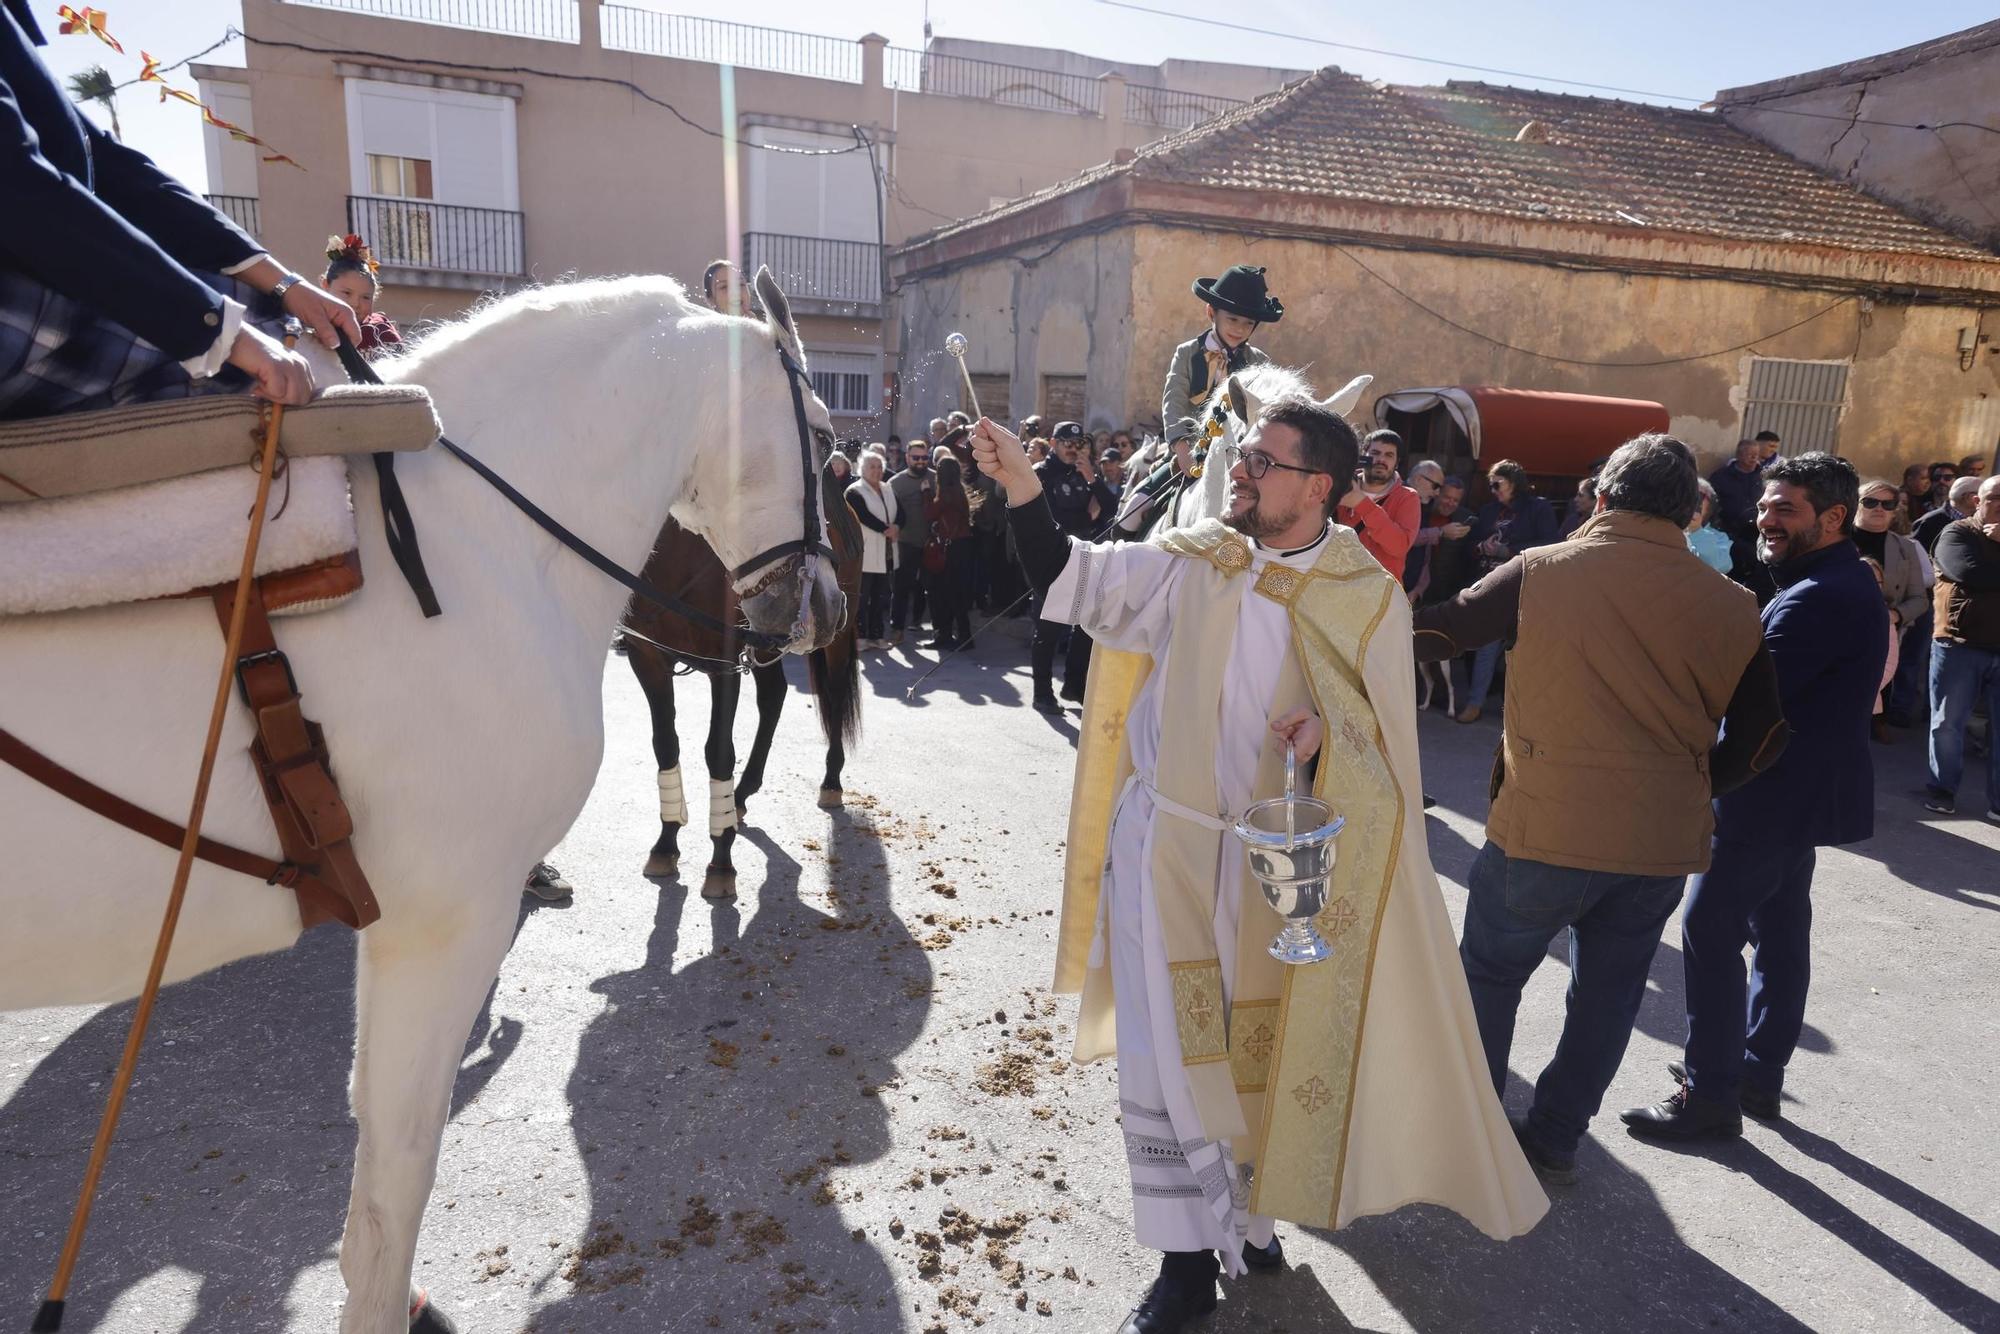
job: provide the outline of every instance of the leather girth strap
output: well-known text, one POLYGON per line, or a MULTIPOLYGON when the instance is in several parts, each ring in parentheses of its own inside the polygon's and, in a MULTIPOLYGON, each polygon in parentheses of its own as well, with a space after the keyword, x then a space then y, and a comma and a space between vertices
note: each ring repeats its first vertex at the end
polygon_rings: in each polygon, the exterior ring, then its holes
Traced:
MULTIPOLYGON (((289 662, 276 643, 260 588, 253 581, 248 596, 240 653, 235 669, 239 693, 250 711, 258 733, 251 748, 262 788, 287 863, 300 868, 315 882, 316 893, 296 884, 302 921, 306 929, 330 919, 358 930, 380 918, 379 906, 351 844, 354 824, 333 777, 320 726, 305 718, 289 662)), ((231 616, 234 587, 217 587, 212 598, 225 633, 231 616)))
MULTIPOLYGON (((281 862, 204 837, 197 841, 197 859, 295 892, 304 929, 334 921, 359 931, 379 918, 381 911, 351 847, 352 821, 335 785, 319 726, 304 718, 287 659, 277 649, 258 583, 253 583, 236 673, 239 687, 259 729, 251 750, 285 859, 281 862)), ((0 728, 0 761, 76 804, 142 836, 178 851, 186 829, 94 784, 0 728)), ((226 633, 234 587, 220 586, 211 593, 226 633)))

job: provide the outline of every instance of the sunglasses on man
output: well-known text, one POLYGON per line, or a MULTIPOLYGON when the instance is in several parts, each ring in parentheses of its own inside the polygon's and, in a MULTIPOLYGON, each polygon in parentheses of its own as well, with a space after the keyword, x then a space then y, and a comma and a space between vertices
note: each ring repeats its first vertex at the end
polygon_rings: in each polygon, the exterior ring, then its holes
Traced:
POLYGON ((1861 507, 1865 509, 1874 509, 1891 510, 1897 507, 1898 501, 1892 498, 1864 497, 1859 502, 1861 507))

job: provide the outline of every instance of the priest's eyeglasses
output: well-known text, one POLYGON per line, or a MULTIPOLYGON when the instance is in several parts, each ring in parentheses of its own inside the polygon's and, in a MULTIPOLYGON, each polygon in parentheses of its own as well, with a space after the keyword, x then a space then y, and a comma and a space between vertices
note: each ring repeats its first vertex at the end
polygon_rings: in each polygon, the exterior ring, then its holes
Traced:
POLYGON ((1282 463, 1260 450, 1245 450, 1232 444, 1228 448, 1231 466, 1240 460, 1248 477, 1253 480, 1260 480, 1273 468, 1310 475, 1325 475, 1323 470, 1282 463))

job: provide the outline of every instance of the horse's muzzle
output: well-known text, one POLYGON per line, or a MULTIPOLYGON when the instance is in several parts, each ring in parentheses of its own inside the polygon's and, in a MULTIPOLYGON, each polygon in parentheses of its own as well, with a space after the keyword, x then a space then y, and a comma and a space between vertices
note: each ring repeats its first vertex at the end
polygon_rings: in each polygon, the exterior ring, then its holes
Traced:
POLYGON ((804 653, 828 644, 845 619, 846 603, 832 563, 821 556, 795 556, 786 561, 784 571, 740 604, 743 617, 753 631, 784 640, 786 653, 804 653))

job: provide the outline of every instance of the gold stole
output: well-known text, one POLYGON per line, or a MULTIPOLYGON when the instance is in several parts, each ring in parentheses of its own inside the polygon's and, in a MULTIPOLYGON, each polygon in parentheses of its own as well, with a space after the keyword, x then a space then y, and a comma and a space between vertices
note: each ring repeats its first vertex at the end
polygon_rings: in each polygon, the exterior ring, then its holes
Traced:
MULTIPOLYGON (((1273 697, 1273 715, 1308 697, 1326 725, 1314 790, 1346 818, 1327 907, 1315 923, 1337 950, 1332 960, 1302 968, 1281 966, 1264 951, 1279 922, 1247 875, 1239 915, 1236 967, 1226 1019, 1213 922, 1218 844, 1233 837, 1161 811, 1155 831, 1154 886, 1166 941, 1182 1057, 1207 1136, 1230 1139, 1237 1162, 1255 1164, 1250 1210, 1314 1226, 1335 1225, 1375 942, 1402 835, 1403 805, 1361 676, 1369 640, 1398 590, 1354 536, 1336 531, 1310 572, 1267 565, 1255 590, 1289 608, 1294 653, 1273 697)), ((1055 990, 1085 992, 1075 1052, 1080 1062, 1111 1054, 1113 1029, 1110 968, 1087 966, 1116 794, 1130 768, 1124 733, 1126 715, 1152 665, 1150 658, 1100 649, 1093 656, 1073 797, 1055 990)), ((1206 813, 1215 810, 1213 755, 1225 654, 1212 647, 1232 641, 1241 586, 1229 587, 1250 564, 1244 540, 1212 521, 1156 539, 1170 552, 1204 560, 1184 581, 1172 635, 1197 650, 1169 655, 1157 789, 1172 801, 1206 813)), ((1283 753, 1267 742, 1259 767, 1258 797, 1280 794, 1283 753)))

